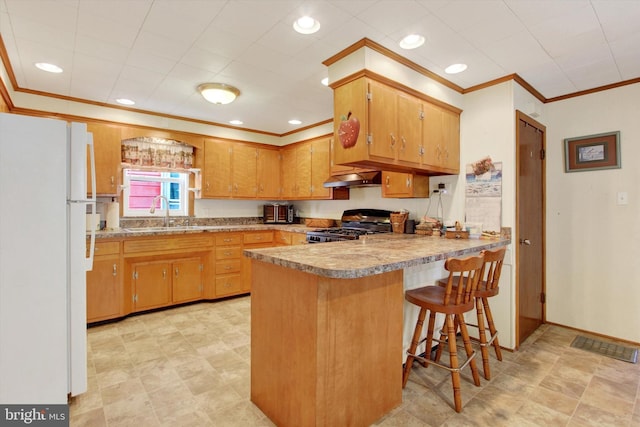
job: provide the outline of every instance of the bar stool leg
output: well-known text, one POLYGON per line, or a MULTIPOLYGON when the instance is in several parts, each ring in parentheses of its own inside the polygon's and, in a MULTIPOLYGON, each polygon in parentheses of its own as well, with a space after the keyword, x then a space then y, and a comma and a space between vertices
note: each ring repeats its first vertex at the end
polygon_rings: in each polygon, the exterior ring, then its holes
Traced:
POLYGON ((477 324, 479 337, 480 347, 482 358, 484 376, 486 380, 490 380, 491 377, 489 361, 489 354, 487 346, 487 340, 485 327, 484 320, 485 315, 483 311, 483 304, 480 298, 475 298, 476 307, 477 315, 477 324))
POLYGON ((454 404, 456 412, 461 412, 462 408, 461 389, 459 367, 458 363, 456 339, 456 328, 454 324, 454 316, 447 314, 445 321, 445 326, 447 333, 448 340, 451 375, 453 390, 454 404))
POLYGON ((499 361, 502 361, 502 354, 497 335, 497 330, 495 326, 491 310, 487 298, 482 298, 482 302, 490 333, 492 337, 495 337, 492 344, 495 350, 496 356, 499 361))
POLYGON ((480 379, 474 355, 474 353, 466 324, 463 319, 461 315, 456 315, 458 319, 459 326, 462 337, 465 350, 469 364, 471 369, 474 382, 475 386, 480 386, 480 379))
MULTIPOLYGON (((429 321, 428 323, 427 334, 425 341, 426 345, 425 352, 425 359, 431 359, 431 343, 433 339, 434 329, 435 325, 436 313, 434 312, 430 312, 429 321)), ((423 361, 422 364, 423 367, 428 367, 428 363, 425 361, 423 361)), ((437 351, 441 351, 441 345, 437 345, 437 351)))
POLYGON ((412 366, 415 354, 419 343, 420 337, 423 327, 424 320, 426 316, 426 309, 421 307, 411 343, 410 348, 407 353, 407 357, 403 373, 403 388, 406 386, 412 366))

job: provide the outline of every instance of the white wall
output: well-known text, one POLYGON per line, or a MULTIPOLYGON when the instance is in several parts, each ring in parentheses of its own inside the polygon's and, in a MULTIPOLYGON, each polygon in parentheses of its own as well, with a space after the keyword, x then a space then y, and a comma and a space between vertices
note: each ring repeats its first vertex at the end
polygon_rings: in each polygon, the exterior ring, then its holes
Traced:
POLYGON ((547 321, 636 342, 640 342, 640 193, 640 169, 636 163, 640 153, 640 83, 552 103, 546 105, 547 127, 547 258, 546 282, 547 290, 547 321), (563 139, 620 130, 622 168, 597 171, 564 173, 563 139), (628 205, 616 205, 617 192, 628 192, 628 205))

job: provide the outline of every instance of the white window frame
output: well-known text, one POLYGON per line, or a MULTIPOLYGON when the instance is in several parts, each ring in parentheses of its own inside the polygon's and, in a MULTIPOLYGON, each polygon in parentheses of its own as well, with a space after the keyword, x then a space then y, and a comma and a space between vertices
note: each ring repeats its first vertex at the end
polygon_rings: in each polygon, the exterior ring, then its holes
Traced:
MULTIPOLYGON (((134 179, 138 181, 161 182, 163 188, 162 195, 168 198, 169 192, 169 183, 178 183, 180 196, 178 200, 180 204, 180 209, 173 209, 169 210, 169 216, 188 216, 189 212, 188 194, 189 188, 189 172, 165 171, 158 171, 162 173, 160 177, 144 176, 138 176, 134 179), (178 173, 179 177, 170 177, 169 173, 178 173)), ((136 171, 136 169, 124 168, 123 173, 123 216, 128 217, 164 217, 166 214, 166 205, 165 200, 161 199, 161 207, 155 209, 154 213, 149 212, 151 206, 144 208, 133 208, 129 207, 130 187, 131 178, 127 171, 136 171)))

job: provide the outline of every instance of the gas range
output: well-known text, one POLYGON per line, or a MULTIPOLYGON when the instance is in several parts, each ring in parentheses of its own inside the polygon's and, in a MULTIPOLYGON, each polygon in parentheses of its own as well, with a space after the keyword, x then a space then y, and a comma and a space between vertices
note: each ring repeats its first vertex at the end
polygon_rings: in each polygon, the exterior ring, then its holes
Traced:
POLYGON ((306 239, 308 243, 318 243, 359 239, 360 236, 369 234, 386 233, 391 232, 392 228, 390 218, 391 211, 375 209, 354 209, 344 211, 341 220, 342 227, 338 227, 319 229, 307 232, 306 239))

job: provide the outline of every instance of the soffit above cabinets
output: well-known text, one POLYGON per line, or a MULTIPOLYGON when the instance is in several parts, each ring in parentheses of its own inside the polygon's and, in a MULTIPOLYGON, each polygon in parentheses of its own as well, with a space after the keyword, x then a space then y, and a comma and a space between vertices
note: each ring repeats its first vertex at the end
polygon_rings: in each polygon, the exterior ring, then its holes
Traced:
POLYGON ((242 119, 242 128, 282 135, 332 118, 332 90, 319 82, 328 74, 323 61, 366 37, 463 88, 467 88, 516 73, 547 99, 640 77, 640 2, 611 0, 552 0, 543 2, 512 0, 461 1, 399 0, 363 1, 225 1, 141 0, 133 2, 126 0, 94 1, 0 0, 0 32, 17 88, 114 105, 121 96, 137 101, 134 109, 227 125, 231 119, 242 119), (234 103, 223 106, 208 104, 195 89, 202 82, 224 82, 238 87, 242 93, 234 103), (321 22, 320 32, 303 36, 293 31, 292 22, 303 14, 310 14, 321 22), (414 50, 401 50, 397 44, 404 35, 417 32, 426 36, 425 44, 414 50), (54 62, 66 71, 59 75, 46 74, 32 66, 34 62, 54 62), (455 62, 466 62, 468 70, 456 75, 446 75, 443 69, 455 62), (298 126, 286 122, 294 117, 303 122, 298 126))

